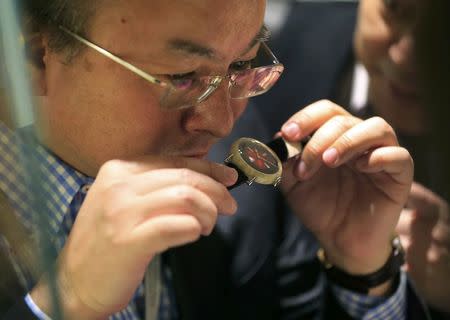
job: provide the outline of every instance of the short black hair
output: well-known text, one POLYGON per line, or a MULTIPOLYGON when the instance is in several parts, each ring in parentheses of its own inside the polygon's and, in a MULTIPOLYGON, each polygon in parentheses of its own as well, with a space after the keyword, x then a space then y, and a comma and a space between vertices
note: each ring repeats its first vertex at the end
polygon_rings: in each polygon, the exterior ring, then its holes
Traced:
POLYGON ((24 18, 26 32, 36 33, 37 32, 46 32, 49 37, 49 45, 50 49, 59 52, 67 52, 68 56, 72 57, 78 53, 81 47, 80 43, 60 30, 59 26, 61 25, 74 32, 81 35, 85 35, 89 27, 89 23, 99 4, 100 0, 21 0, 23 14, 24 18))

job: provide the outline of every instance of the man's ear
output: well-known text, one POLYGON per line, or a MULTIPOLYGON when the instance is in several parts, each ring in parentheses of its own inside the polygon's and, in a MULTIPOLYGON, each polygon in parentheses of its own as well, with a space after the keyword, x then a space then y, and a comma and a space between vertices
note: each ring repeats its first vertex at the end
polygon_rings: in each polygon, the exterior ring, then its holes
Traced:
POLYGON ((24 40, 26 49, 27 55, 28 64, 30 72, 32 85, 34 90, 34 94, 38 96, 45 96, 47 92, 47 63, 49 51, 48 43, 48 39, 38 32, 34 34, 30 35, 24 40))

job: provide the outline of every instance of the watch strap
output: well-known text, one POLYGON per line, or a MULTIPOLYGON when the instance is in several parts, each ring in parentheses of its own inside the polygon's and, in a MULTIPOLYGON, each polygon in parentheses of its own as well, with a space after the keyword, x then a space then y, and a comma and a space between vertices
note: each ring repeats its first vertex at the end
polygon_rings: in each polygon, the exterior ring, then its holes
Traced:
POLYGON ((363 275, 353 275, 333 265, 326 261, 325 253, 323 249, 319 249, 317 255, 323 266, 328 279, 339 286, 361 293, 367 294, 370 289, 380 285, 391 279, 395 278, 404 262, 404 252, 401 246, 399 238, 397 237, 392 240, 392 251, 386 263, 379 269, 372 273, 363 275))

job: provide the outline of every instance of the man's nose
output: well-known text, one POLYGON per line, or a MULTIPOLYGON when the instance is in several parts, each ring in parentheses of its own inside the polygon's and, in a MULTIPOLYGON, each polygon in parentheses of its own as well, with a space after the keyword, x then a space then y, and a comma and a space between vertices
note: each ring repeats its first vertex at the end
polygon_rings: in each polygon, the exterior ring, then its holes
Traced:
POLYGON ((229 93, 229 85, 228 81, 222 81, 219 87, 204 101, 198 105, 192 108, 192 111, 185 120, 185 127, 188 132, 207 132, 217 138, 222 138, 230 134, 236 119, 236 110, 233 109, 233 105, 229 93))
POLYGON ((409 32, 399 36, 399 38, 390 45, 388 53, 390 58, 395 65, 400 66, 404 70, 408 72, 415 73, 415 46, 414 39, 411 33, 409 32))

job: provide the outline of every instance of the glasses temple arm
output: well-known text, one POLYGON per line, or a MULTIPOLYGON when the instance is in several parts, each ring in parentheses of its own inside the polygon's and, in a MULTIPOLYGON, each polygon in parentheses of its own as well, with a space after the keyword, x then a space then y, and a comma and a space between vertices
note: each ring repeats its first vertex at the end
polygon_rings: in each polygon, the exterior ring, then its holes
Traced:
POLYGON ((99 46, 78 35, 75 33, 62 26, 59 26, 60 29, 77 40, 117 63, 134 73, 148 81, 152 83, 161 85, 162 86, 167 86, 167 83, 161 81, 147 73, 138 68, 132 64, 122 59, 99 46))

